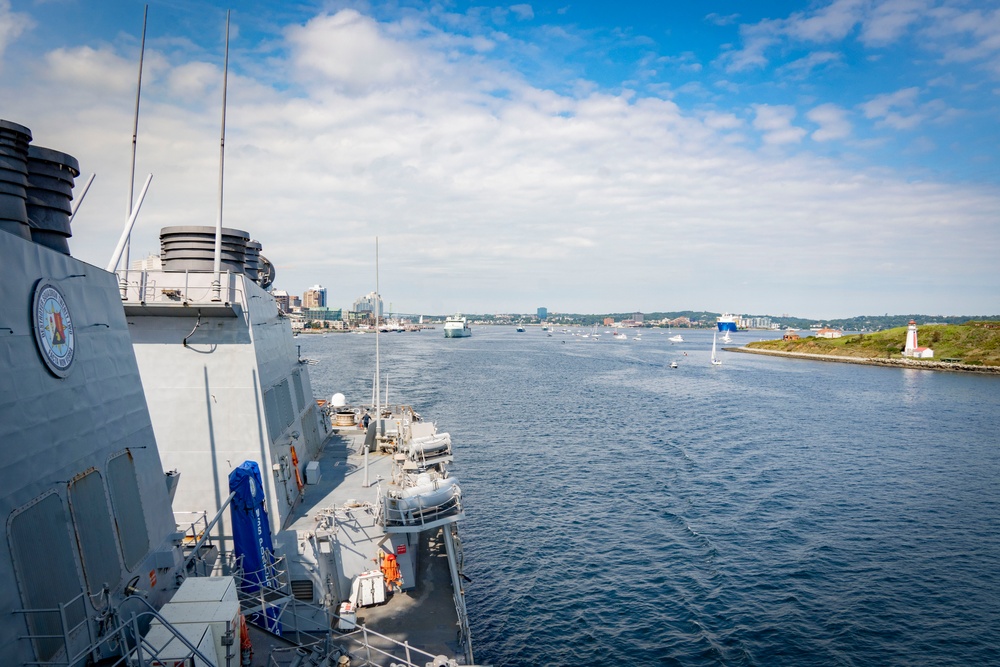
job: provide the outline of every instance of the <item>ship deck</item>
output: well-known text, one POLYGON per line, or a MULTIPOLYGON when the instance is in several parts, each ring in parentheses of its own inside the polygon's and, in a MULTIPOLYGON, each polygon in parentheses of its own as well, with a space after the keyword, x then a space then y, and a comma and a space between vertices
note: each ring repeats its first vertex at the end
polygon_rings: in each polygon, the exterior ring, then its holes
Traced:
MULTIPOLYGON (((430 654, 457 658, 463 654, 459 641, 458 618, 453 597, 450 572, 441 529, 435 528, 421 533, 418 550, 416 585, 413 589, 388 595, 384 604, 357 609, 357 622, 370 630, 430 654)), ((305 485, 304 499, 291 513, 285 529, 314 531, 324 512, 346 506, 356 506, 353 516, 361 518, 354 523, 358 543, 377 544, 386 534, 374 521, 374 509, 369 513, 363 510, 368 505, 374 507, 377 502, 379 484, 385 485, 391 480, 393 455, 372 453, 368 454, 368 483, 366 487, 363 448, 366 433, 358 428, 339 428, 326 440, 318 458, 320 477, 318 483, 305 485)), ((255 664, 274 664, 261 662, 258 656, 266 656, 274 648, 289 645, 260 632, 255 632, 255 664)), ((386 665, 405 657, 400 647, 392 649, 369 635, 371 645, 394 652, 396 660, 373 653, 369 664, 386 665)), ((363 649, 340 633, 335 633, 355 656, 370 660, 363 649)), ((274 654, 276 664, 290 663, 294 654, 286 650, 274 654)), ((428 659, 415 653, 411 658, 414 663, 424 664, 428 659)), ((373 561, 369 568, 378 568, 373 561)))

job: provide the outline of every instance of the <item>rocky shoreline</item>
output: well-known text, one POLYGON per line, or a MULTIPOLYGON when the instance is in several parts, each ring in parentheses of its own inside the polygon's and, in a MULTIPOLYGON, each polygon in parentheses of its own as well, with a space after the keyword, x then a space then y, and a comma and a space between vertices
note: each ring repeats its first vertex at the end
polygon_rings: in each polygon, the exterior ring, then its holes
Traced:
POLYGON ((983 366, 950 362, 906 359, 890 359, 849 357, 845 356, 791 352, 743 347, 728 347, 723 349, 728 352, 737 352, 804 359, 820 361, 833 362, 934 371, 961 372, 1000 375, 1000 367, 994 366, 983 366))

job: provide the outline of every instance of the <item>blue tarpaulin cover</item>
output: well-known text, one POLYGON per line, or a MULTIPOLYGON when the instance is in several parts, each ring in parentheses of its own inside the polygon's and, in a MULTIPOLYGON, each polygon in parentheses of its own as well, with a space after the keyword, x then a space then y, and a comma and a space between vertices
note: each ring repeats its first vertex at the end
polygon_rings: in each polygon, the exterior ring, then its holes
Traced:
MULTIPOLYGON (((229 474, 229 490, 236 493, 230 505, 232 528, 235 553, 243 568, 243 578, 240 585, 241 592, 254 596, 262 586, 277 587, 274 568, 273 546, 259 466, 255 461, 246 461, 229 474)), ((248 617, 248 621, 265 628, 275 634, 281 635, 281 626, 279 621, 280 609, 271 605, 266 611, 266 619, 259 614, 253 614, 248 617)))

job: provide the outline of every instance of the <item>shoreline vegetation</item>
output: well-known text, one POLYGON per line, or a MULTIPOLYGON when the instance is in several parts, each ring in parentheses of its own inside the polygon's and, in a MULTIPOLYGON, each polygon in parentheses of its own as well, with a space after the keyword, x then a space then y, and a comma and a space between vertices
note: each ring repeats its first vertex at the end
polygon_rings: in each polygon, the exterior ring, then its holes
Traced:
POLYGON ((821 338, 810 336, 789 340, 788 338, 750 342, 744 348, 725 348, 733 351, 827 361, 930 370, 1000 374, 1000 321, 979 321, 956 325, 923 325, 918 328, 918 344, 934 349, 934 359, 913 359, 902 356, 907 328, 902 327, 871 333, 848 334, 838 338, 821 338))

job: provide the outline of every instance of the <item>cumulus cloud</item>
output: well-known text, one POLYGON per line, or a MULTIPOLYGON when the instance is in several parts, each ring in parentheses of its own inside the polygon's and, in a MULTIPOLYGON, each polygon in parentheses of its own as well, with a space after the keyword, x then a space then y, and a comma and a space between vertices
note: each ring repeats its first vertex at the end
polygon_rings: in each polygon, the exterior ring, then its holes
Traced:
POLYGON ((306 25, 290 28, 286 34, 296 66, 302 70, 318 74, 326 81, 349 90, 361 90, 380 85, 402 83, 412 79, 417 72, 412 51, 406 44, 392 39, 384 34, 377 22, 353 9, 344 9, 333 15, 322 15, 312 19, 306 25))
POLYGON ((510 6, 511 12, 515 14, 519 20, 529 20, 534 18, 534 13, 530 4, 518 4, 510 6))
POLYGON ((862 42, 871 46, 880 46, 894 42, 903 36, 909 29, 920 21, 930 10, 932 6, 931 0, 886 0, 873 6, 863 24, 860 37, 862 42))
POLYGON ((845 138, 851 135, 852 127, 847 118, 848 111, 834 104, 823 104, 812 109, 806 114, 807 118, 820 127, 811 134, 812 139, 821 142, 845 138))
POLYGON ((135 88, 136 63, 128 61, 106 46, 95 49, 89 45, 70 49, 58 48, 45 55, 46 75, 51 80, 85 87, 98 94, 102 91, 118 93, 135 88))
POLYGON ((22 33, 31 28, 34 24, 29 15, 12 11, 9 0, 0 0, 0 66, 2 66, 2 60, 6 50, 22 33))
POLYGON ((778 73, 782 75, 790 75, 797 78, 805 78, 812 74, 815 70, 824 66, 842 61, 842 55, 836 52, 824 51, 817 51, 811 53, 804 57, 786 64, 778 69, 778 73))
POLYGON ((874 97, 860 106, 861 110, 867 118, 877 120, 891 128, 902 130, 909 130, 913 129, 926 119, 926 114, 921 111, 917 101, 920 93, 918 88, 912 87, 885 94, 879 95, 874 97))
POLYGON ((762 133, 762 141, 766 144, 778 144, 799 143, 806 134, 805 130, 791 124, 797 112, 794 107, 786 105, 775 105, 759 104, 753 106, 755 116, 752 127, 762 133))
POLYGON ((1000 9, 982 9, 958 0, 833 0, 809 9, 792 13, 785 17, 764 19, 756 23, 740 25, 741 47, 725 52, 719 61, 731 73, 770 65, 774 53, 782 48, 799 47, 811 48, 816 45, 833 45, 855 38, 863 45, 871 48, 884 47, 897 42, 909 35, 916 36, 917 47, 941 53, 944 62, 964 62, 981 61, 995 71, 1000 64, 1000 9))
MULTIPOLYGON (((718 302, 773 304, 781 312, 829 311, 837 298, 846 315, 885 310, 892 297, 842 283, 845 295, 817 294, 815 285, 786 283, 773 290, 774 265, 805 276, 821 265, 879 289, 913 293, 896 272, 880 272, 879 265, 919 262, 935 282, 979 286, 957 292, 996 295, 995 258, 1000 249, 994 223, 1000 200, 994 190, 908 179, 796 151, 809 131, 816 142, 849 137, 853 109, 812 102, 799 127, 794 106, 759 104, 734 110, 719 103, 717 87, 698 110, 639 92, 611 94, 590 80, 565 93, 532 84, 508 61, 468 56, 468 40, 476 32, 416 27, 424 17, 379 21, 350 9, 314 17, 280 33, 288 39, 269 52, 271 66, 306 84, 289 94, 282 86, 248 73, 231 80, 227 139, 225 224, 251 231, 278 266, 278 286, 293 293, 317 282, 331 284, 331 302, 342 305, 371 290, 373 238, 380 236, 383 293, 407 312, 516 311, 545 302, 555 311, 620 310, 624 293, 636 309, 700 308, 718 302), (936 238, 943 223, 955 238, 979 238, 955 260, 920 238, 936 238), (737 295, 732 280, 705 269, 719 265, 740 266, 748 291, 737 295), (345 41, 359 52, 342 54, 345 41)), ((10 103, 10 119, 31 126, 40 142, 78 156, 87 169, 102 173, 75 222, 74 254, 99 264, 106 262, 123 215, 135 63, 101 47, 53 51, 51 66, 79 66, 82 77, 60 79, 60 91, 70 95, 122 72, 117 100, 89 98, 57 110, 40 78, 14 89, 8 78, 0 78, 0 95, 10 103)), ((218 71, 201 56, 166 68, 158 75, 164 94, 142 111, 138 172, 157 172, 134 239, 135 254, 159 249, 155 231, 168 224, 215 224, 219 113, 189 110, 188 99, 218 87, 218 71)), ((879 122, 931 111, 918 89, 868 99, 860 114, 879 122)))
POLYGON ((214 65, 201 62, 192 62, 183 64, 169 71, 167 84, 171 94, 181 99, 190 100, 200 99, 211 91, 221 88, 222 75, 220 69, 214 65))

